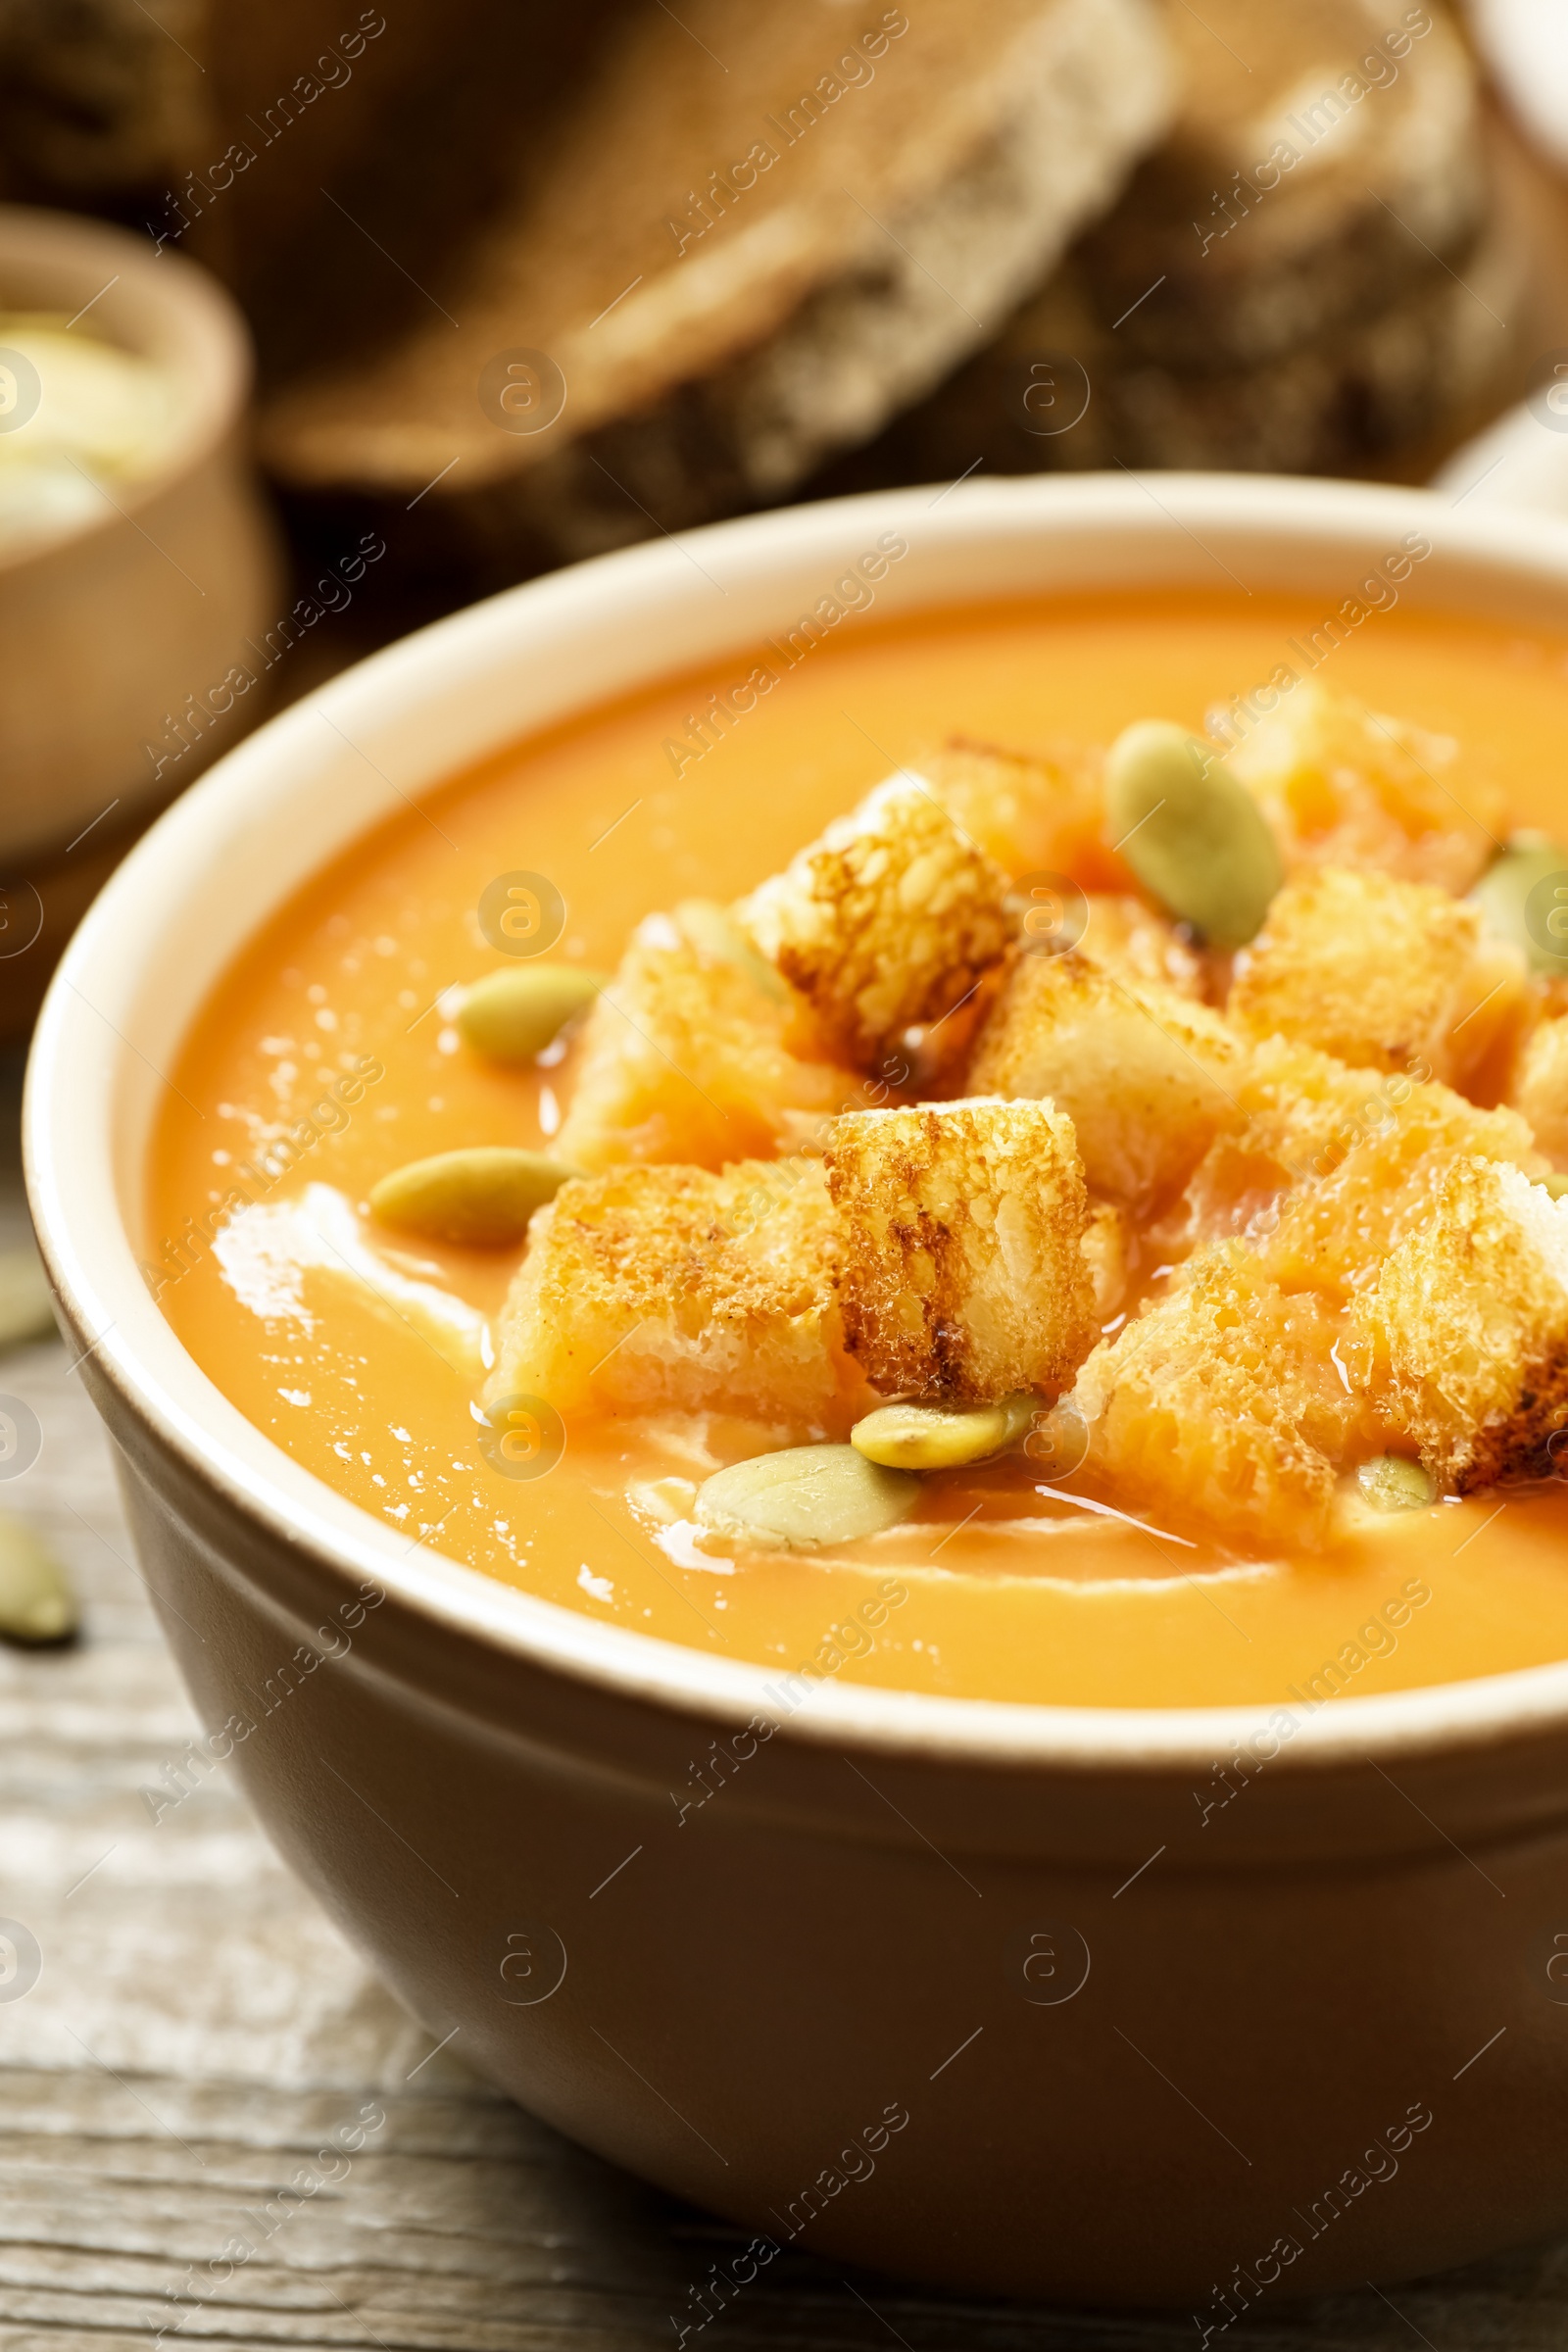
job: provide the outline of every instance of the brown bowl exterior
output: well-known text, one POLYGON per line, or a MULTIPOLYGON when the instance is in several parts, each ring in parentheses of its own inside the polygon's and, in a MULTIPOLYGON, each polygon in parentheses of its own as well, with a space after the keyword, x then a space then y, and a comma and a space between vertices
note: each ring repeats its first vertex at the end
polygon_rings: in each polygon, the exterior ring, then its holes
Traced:
POLYGON ((1256 2300, 1422 2272, 1568 2225, 1562 2122, 1568 2090, 1568 1740, 1526 1735, 1387 1771, 1367 1759, 1301 1773, 1106 1770, 997 1766, 745 1733, 518 1662, 267 1534, 164 1446, 89 1358, 83 1372, 119 1445, 138 1553, 200 1713, 284 1856, 432 2034, 537 2114, 594 2150, 755 2231, 758 2272, 786 2244, 954 2287, 1097 2303, 1183 2304, 1214 2330, 1256 2300))

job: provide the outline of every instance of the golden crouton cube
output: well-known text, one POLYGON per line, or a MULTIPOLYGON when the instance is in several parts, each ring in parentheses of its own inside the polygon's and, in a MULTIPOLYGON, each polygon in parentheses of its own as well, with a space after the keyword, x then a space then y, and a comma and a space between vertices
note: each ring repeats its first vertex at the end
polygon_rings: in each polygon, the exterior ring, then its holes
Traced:
POLYGON ((848 1345, 882 1393, 974 1404, 1029 1389, 1053 1395, 1070 1378, 1096 1335, 1090 1268, 1081 1246, 1087 1217, 1086 1187, 1070 1121, 1049 1104, 965 1101, 846 1115, 831 1125, 826 1146, 827 1178, 842 1233, 841 1295, 848 1345))
POLYGON ((1052 1101, 1071 1117, 1088 1181, 1095 1191, 1142 1209, 1179 1190, 1219 1130, 1240 1120, 1233 1090, 1248 1050, 1225 1022, 1207 1008, 1153 984, 1129 983, 1073 951, 1056 956, 1020 956, 981 1033, 967 1080, 973 1093, 1052 1101))
POLYGON ((1082 1252, 1089 1267, 1095 1321, 1102 1326, 1120 1308, 1131 1273, 1135 1246, 1127 1215, 1111 1201, 1091 1201, 1081 1245, 1082 1252))
POLYGON ((1172 1528, 1200 1524, 1248 1544, 1319 1545, 1327 1536, 1338 1462, 1365 1414, 1346 1389, 1331 1355, 1339 1324, 1311 1295, 1288 1295, 1267 1279, 1246 1248, 1231 1243, 1191 1260, 1182 1286, 1096 1348, 1083 1366, 1070 1399, 1088 1430, 1085 1483, 1104 1485, 1120 1504, 1172 1528))
POLYGON ((1568 1013, 1541 1021, 1531 1034, 1520 1056, 1509 1092, 1509 1100, 1533 1130, 1537 1144, 1559 1171, 1568 1168, 1568 1013))
POLYGON ((1436 1190, 1455 1158, 1478 1155, 1519 1165, 1533 1179, 1549 1170, 1522 1118, 1512 1109, 1482 1110, 1438 1081, 1422 1083, 1401 1074, 1349 1068, 1328 1055, 1276 1039, 1258 1046, 1235 1092, 1247 1119, 1239 1140, 1243 1150, 1277 1168, 1280 1198, 1249 1222, 1267 1271, 1288 1288, 1312 1288, 1341 1302, 1373 1279, 1386 1254, 1429 1213, 1436 1190))
POLYGON ((1275 1038, 1256 1045, 1237 1082, 1237 1099, 1246 1116, 1245 1138, 1254 1148, 1272 1152, 1298 1184, 1322 1183, 1370 1145, 1385 1147, 1377 1171, 1385 1182, 1412 1155, 1437 1151, 1449 1157, 1463 1153, 1512 1160, 1538 1174, 1547 1167, 1521 1116, 1512 1109, 1483 1110, 1446 1085, 1364 1067, 1352 1067, 1320 1051, 1275 1038))
POLYGON ((1103 757, 1102 753, 1063 747, 1050 754, 1024 755, 954 736, 942 749, 922 754, 916 765, 959 829, 1012 877, 1041 872, 1071 878, 1086 890, 1118 891, 1127 889, 1128 869, 1104 844, 1103 757))
POLYGON ((1411 1071, 1454 1084, 1483 1061, 1506 1020, 1517 1016, 1527 985, 1522 959, 1482 946, 1479 909, 1438 889, 1373 871, 1324 867, 1279 892, 1256 941, 1240 956, 1227 1009, 1233 1023, 1258 1038, 1277 1035, 1315 1047, 1353 1066, 1411 1071))
POLYGON ((1546 1476, 1556 1467, 1547 1447, 1568 1422, 1568 1206, 1507 1164, 1469 1158, 1451 1164, 1433 1198, 1430 1213, 1386 1259, 1376 1283, 1353 1302, 1342 1355, 1354 1381, 1372 1396, 1388 1424, 1417 1445, 1426 1467, 1448 1488, 1463 1493, 1503 1480, 1546 1476))
POLYGON ((1085 902, 1083 936, 1073 943, 1087 959, 1132 983, 1152 983, 1195 1000, 1202 998, 1203 968, 1200 956, 1180 937, 1174 925, 1130 895, 1088 895, 1085 902))
POLYGON ((1007 946, 1006 879, 995 862, 955 825, 922 778, 901 770, 734 909, 750 936, 813 1008, 830 1050, 858 1070, 881 1067, 910 1028, 934 1031, 968 1004, 1007 946))
POLYGON ((824 1117, 858 1099, 856 1078, 813 1050, 809 1012, 736 932, 728 952, 721 927, 682 926, 661 914, 642 924, 610 986, 594 1002, 578 1044, 567 1112, 553 1149, 569 1165, 590 1170, 628 1160, 680 1162, 716 1170, 732 1160, 778 1154, 804 1144, 824 1117), (687 928, 703 929, 700 943, 687 928))
POLYGON ((532 1221, 527 1248, 505 1307, 489 1395, 540 1397, 561 1411, 726 1413, 748 1416, 806 1435, 843 1435, 849 1396, 862 1399, 863 1385, 846 1355, 836 1296, 837 1233, 818 1162, 746 1162, 716 1174, 682 1166, 626 1166, 567 1183, 532 1221))
POLYGON ((1465 767, 1456 742, 1370 711, 1353 701, 1333 696, 1309 677, 1290 688, 1275 710, 1245 732, 1221 713, 1210 713, 1210 731, 1234 744, 1226 759, 1232 773, 1253 793, 1278 839, 1289 876, 1323 865, 1376 867, 1406 880, 1432 884, 1457 895, 1468 889, 1489 859, 1504 817, 1504 796, 1495 784, 1465 767))

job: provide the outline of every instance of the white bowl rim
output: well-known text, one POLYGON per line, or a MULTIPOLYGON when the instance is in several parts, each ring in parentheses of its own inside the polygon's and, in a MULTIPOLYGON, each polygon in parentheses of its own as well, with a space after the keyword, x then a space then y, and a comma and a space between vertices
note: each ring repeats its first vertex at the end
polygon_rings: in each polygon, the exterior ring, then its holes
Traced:
POLYGON ((339 1495, 247 1421, 182 1349, 136 1271, 109 1155, 110 1107, 69 1085, 70 1054, 88 1035, 78 984, 137 909, 156 911, 178 855, 216 825, 257 808, 312 712, 348 719, 377 697, 411 709, 453 667, 516 656, 514 638, 565 598, 590 599, 610 583, 654 602, 679 582, 694 548, 732 576, 808 547, 840 564, 849 526, 930 530, 939 504, 952 544, 1020 528, 1128 526, 1157 509, 1164 530, 1199 543, 1202 526, 1311 544, 1417 530, 1442 549, 1521 584, 1532 576, 1568 592, 1568 524, 1477 507, 1457 513, 1425 491, 1282 476, 1124 473, 1009 479, 879 493, 772 512, 637 545, 536 579, 439 620, 331 679, 229 751, 158 820, 103 890, 67 950, 41 1012, 28 1068, 23 1131, 28 1190, 43 1255, 68 1315, 124 1406, 200 1482, 297 1558, 308 1557, 331 1578, 371 1578, 411 1609, 484 1646, 633 1702, 729 1724, 761 1716, 802 1740, 980 1766, 1107 1772, 1208 1771, 1214 1757, 1250 1744, 1283 1710, 1296 1719, 1275 1769, 1292 1771, 1492 1745, 1568 1727, 1568 1661, 1368 1697, 1343 1696, 1302 1716, 1284 1701, 1185 1708, 1061 1706, 953 1697, 824 1680, 802 1705, 779 1693, 786 1670, 717 1656, 591 1619, 432 1552, 339 1495), (61 1203, 61 1174, 71 1162, 94 1213, 68 1216, 61 1203), (155 1325, 172 1343, 177 1364, 156 1372, 146 1360, 155 1325))
POLYGON ((109 273, 94 302, 120 280, 119 310, 141 292, 154 300, 167 338, 175 346, 189 408, 162 462, 144 475, 117 487, 102 514, 73 523, 70 528, 0 553, 0 575, 76 549, 97 533, 130 521, 177 483, 197 470, 235 428, 248 398, 253 374, 251 336, 238 307, 218 278, 188 255, 160 252, 123 225, 41 207, 0 203, 0 276, 12 255, 33 269, 54 265, 72 273, 90 262, 109 273))

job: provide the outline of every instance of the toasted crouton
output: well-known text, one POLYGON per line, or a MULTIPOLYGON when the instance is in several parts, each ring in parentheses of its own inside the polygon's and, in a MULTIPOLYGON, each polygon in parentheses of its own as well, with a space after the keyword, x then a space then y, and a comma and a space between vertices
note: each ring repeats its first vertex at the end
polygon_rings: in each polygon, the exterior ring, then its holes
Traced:
POLYGON ((826 1147, 827 1178, 842 1233, 841 1292, 848 1343, 878 1391, 969 1403, 1031 1389, 1053 1395, 1068 1380, 1096 1335, 1091 1275, 1081 1245, 1088 1213, 1084 1180, 1070 1121, 1049 1104, 967 1101, 848 1115, 832 1123, 826 1147))
POLYGON ((1376 1162, 1377 1177, 1387 1185, 1413 1154, 1437 1152, 1447 1157, 1468 1153, 1514 1161, 1536 1176, 1547 1167, 1521 1116, 1512 1109, 1484 1110, 1442 1083, 1347 1064, 1322 1052, 1275 1038, 1254 1047, 1235 1090, 1247 1122, 1245 1137, 1253 1148, 1270 1152, 1298 1184, 1323 1183, 1370 1145, 1390 1147, 1376 1162))
POLYGON ((1134 983, 1153 983, 1195 1000, 1202 997, 1203 967, 1200 956, 1184 942, 1173 925, 1131 895, 1088 895, 1084 932, 1075 944, 1087 959, 1134 983))
POLYGON ((1072 951, 1057 956, 1020 956, 980 1037, 968 1077, 972 1092, 1052 1101, 1071 1117, 1089 1184, 1114 1200, 1141 1209, 1179 1189, 1222 1126, 1241 1123, 1233 1089, 1248 1049, 1214 1012, 1153 984, 1130 984, 1072 951))
POLYGON ((1091 1201, 1081 1247, 1090 1271, 1094 1317, 1101 1326, 1119 1309, 1128 1285, 1133 1245, 1129 1224, 1123 1211, 1109 1201, 1091 1201))
MULTIPOLYGON (((1307 679, 1298 682, 1228 754, 1229 768, 1257 798, 1277 836, 1289 876, 1324 865, 1376 867, 1408 881, 1430 883, 1457 895, 1468 889, 1491 856, 1503 820, 1504 797, 1497 786, 1463 767, 1457 743, 1372 712, 1307 679)), ((1227 734, 1223 718, 1214 717, 1214 732, 1227 734)))
POLYGON ((1530 1125, 1538 1145, 1558 1170, 1568 1169, 1568 1013, 1541 1021, 1524 1045, 1510 1090, 1510 1102, 1530 1125))
POLYGON ((1250 1251, 1230 1245, 1193 1260, 1184 1286, 1093 1349, 1071 1394, 1088 1431, 1087 1478, 1112 1487, 1118 1500, 1167 1521, 1200 1521, 1231 1537, 1254 1543, 1319 1544, 1327 1532, 1337 1465, 1364 1414, 1348 1393, 1331 1355, 1338 1324, 1311 1296, 1288 1296, 1264 1275, 1250 1251))
POLYGON ((1265 1269, 1288 1289, 1312 1288, 1341 1302, 1373 1280, 1384 1257, 1428 1214, 1437 1189, 1455 1158, 1477 1155, 1518 1165, 1533 1179, 1549 1169, 1517 1111, 1481 1109, 1439 1082, 1418 1083, 1401 1074, 1350 1069, 1327 1055, 1275 1039, 1258 1047, 1235 1091, 1247 1120, 1241 1139, 1247 1151, 1278 1167, 1280 1200, 1261 1222, 1259 1246, 1265 1269))
POLYGON ((568 1182, 533 1220, 526 1251, 505 1308, 490 1394, 540 1396, 561 1411, 711 1411, 750 1415, 803 1433, 842 1435, 844 1399, 861 1385, 845 1353, 834 1285, 837 1262, 835 1227, 818 1162, 744 1162, 717 1175, 685 1166, 630 1166, 568 1182))
POLYGON ((1343 1354, 1354 1380, 1372 1395, 1389 1424, 1417 1444, 1426 1466, 1447 1487, 1462 1493, 1502 1480, 1546 1475, 1554 1468, 1547 1445, 1568 1423, 1568 1201, 1558 1201, 1513 1167, 1469 1157, 1450 1165, 1425 1218, 1386 1259, 1376 1283, 1353 1305, 1343 1354))
POLYGON ((955 736, 940 750, 921 755, 920 769, 960 830, 1013 878, 1038 872, 1073 879, 1083 889, 1125 891, 1129 878, 1126 866, 1103 844, 1102 754, 1069 748, 1031 757, 955 736))
POLYGON ((1240 957, 1227 1010, 1234 1023, 1257 1037, 1276 1035, 1317 1047, 1350 1065, 1408 1071, 1417 1062, 1446 1083, 1457 1083, 1485 1058, 1504 1022, 1518 1014, 1527 984, 1522 959, 1482 945, 1479 909, 1438 889, 1373 871, 1325 866, 1279 892, 1256 941, 1240 957))
POLYGON ((1005 877, 990 858, 955 826, 923 779, 904 770, 890 777, 734 910, 754 941, 813 1008, 830 1049, 858 1070, 876 1069, 909 1028, 934 1029, 970 1001, 1006 945, 1005 877))
POLYGON ((554 1149, 566 1163, 589 1171, 628 1160, 679 1162, 716 1170, 732 1160, 775 1155, 804 1142, 823 1117, 857 1099, 855 1077, 813 1052, 808 1012, 770 969, 758 961, 738 936, 726 956, 722 934, 706 930, 700 943, 665 915, 643 923, 612 983, 594 1003, 584 1027, 570 1102, 554 1149))

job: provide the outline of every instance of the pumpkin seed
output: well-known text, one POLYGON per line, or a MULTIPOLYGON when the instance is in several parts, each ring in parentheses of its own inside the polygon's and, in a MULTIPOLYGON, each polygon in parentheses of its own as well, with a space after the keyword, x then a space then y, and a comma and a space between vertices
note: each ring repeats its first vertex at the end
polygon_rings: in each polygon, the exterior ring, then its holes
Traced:
POLYGON ((1470 899, 1480 907, 1484 929, 1491 935, 1522 950, 1532 970, 1543 973, 1568 973, 1568 853, 1543 835, 1517 835, 1472 889, 1470 899))
POLYGON ((56 1329, 49 1285, 37 1252, 29 1247, 0 1251, 0 1351, 54 1335, 56 1329))
POLYGON ((1385 1453, 1360 1464, 1356 1471, 1357 1484, 1363 1496, 1374 1508, 1386 1512, 1426 1507, 1438 1500, 1438 1483, 1419 1462, 1400 1455, 1385 1453))
POLYGON ((1253 939, 1284 877, 1277 846, 1257 804, 1223 764, 1214 749, 1170 721, 1149 720, 1127 727, 1110 748, 1106 771, 1106 809, 1111 838, 1137 876, 1173 915, 1193 925, 1204 940, 1219 948, 1237 948, 1253 939))
POLYGON ((1561 1200, 1568 1196, 1568 1174, 1553 1171, 1548 1173, 1542 1181, 1550 1198, 1554 1200, 1561 1200))
POLYGON ((607 984, 604 973, 559 962, 523 962, 489 973, 468 990, 456 1020, 461 1035, 469 1046, 490 1059, 510 1063, 529 1062, 552 1044, 567 1022, 582 1012, 607 984))
POLYGON ((751 1458, 713 1473, 698 1491, 694 1516, 705 1529, 759 1549, 800 1548, 856 1541, 896 1525, 912 1507, 921 1488, 917 1479, 868 1461, 851 1445, 814 1444, 751 1458))
POLYGON ((746 972, 763 992, 778 1002, 786 1002, 789 993, 779 972, 758 950, 728 908, 713 901, 692 899, 681 902, 674 909, 674 918, 685 939, 709 959, 732 963, 746 972))
POLYGON ((435 1241, 494 1248, 521 1240, 531 1217, 577 1170, 540 1153, 504 1147, 480 1147, 447 1152, 410 1163, 379 1181, 369 1195, 369 1204, 376 1218, 435 1241))
POLYGON ((77 1605, 61 1566, 33 1531, 20 1520, 0 1514, 0 1637, 19 1642, 37 1643, 61 1642, 74 1633, 78 1623, 77 1605))
POLYGON ((906 1402, 881 1406, 862 1418, 851 1432, 851 1445, 872 1463, 903 1470, 928 1471, 960 1466, 985 1459, 1004 1449, 1028 1429, 1041 1402, 1037 1396, 1018 1395, 989 1405, 964 1409, 906 1402))

